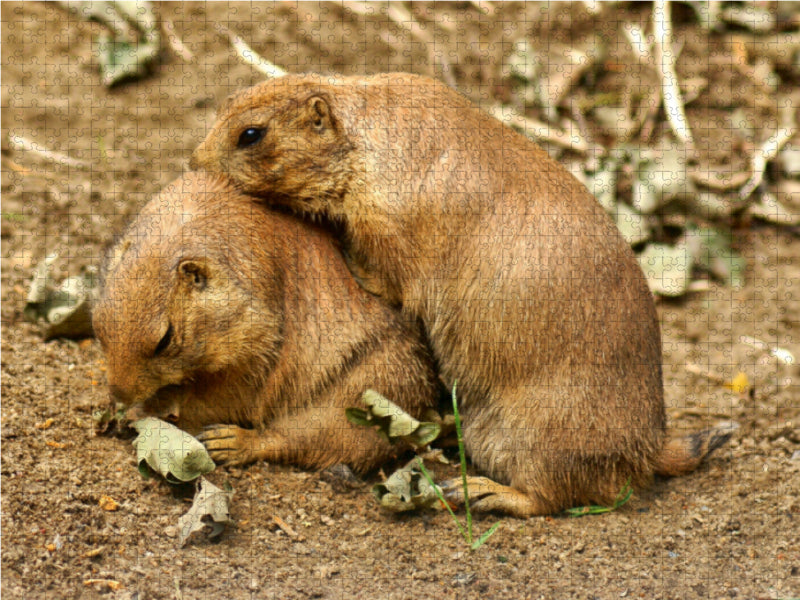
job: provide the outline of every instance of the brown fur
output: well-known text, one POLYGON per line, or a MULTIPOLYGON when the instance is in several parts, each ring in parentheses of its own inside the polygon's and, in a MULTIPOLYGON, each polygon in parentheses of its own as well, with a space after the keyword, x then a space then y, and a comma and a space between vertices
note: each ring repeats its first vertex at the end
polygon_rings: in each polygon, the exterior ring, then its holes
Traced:
MULTIPOLYGON (((193 156, 192 165, 228 174, 246 191, 306 215, 323 216, 341 226, 351 269, 363 285, 423 321, 445 385, 458 381, 467 450, 475 464, 495 480, 512 487, 492 486, 481 508, 503 510, 520 515, 549 513, 575 505, 612 502, 629 478, 634 486, 646 486, 655 470, 693 458, 677 453, 664 454, 666 443, 659 328, 652 298, 634 255, 591 194, 535 144, 472 105, 466 98, 433 79, 406 74, 335 78, 310 74, 273 79, 233 95, 221 108, 218 121, 193 156), (242 133, 250 127, 265 131, 263 139, 248 147, 236 147, 242 133)), ((472 483, 485 491, 488 479, 476 478, 472 483)))
POLYGON ((327 233, 292 218, 272 212, 239 194, 221 177, 190 173, 175 182, 145 206, 110 256, 104 270, 102 296, 94 312, 94 327, 107 357, 109 382, 114 396, 130 405, 142 404, 144 413, 170 417, 192 433, 207 425, 224 424, 202 434, 215 460, 238 463, 259 459, 317 468, 344 462, 360 473, 379 466, 393 451, 374 431, 348 424, 343 408, 360 405, 360 396, 368 387, 379 391, 415 416, 435 404, 435 376, 428 352, 419 338, 420 330, 404 321, 401 315, 359 288, 327 233), (171 326, 171 340, 159 353, 155 350, 171 326))

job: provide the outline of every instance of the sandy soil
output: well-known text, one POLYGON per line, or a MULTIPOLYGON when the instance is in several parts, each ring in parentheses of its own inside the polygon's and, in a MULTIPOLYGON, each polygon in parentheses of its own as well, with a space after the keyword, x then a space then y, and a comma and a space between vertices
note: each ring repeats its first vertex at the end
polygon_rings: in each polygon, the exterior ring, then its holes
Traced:
MULTIPOLYGON (((195 59, 187 62, 168 49, 151 77, 108 91, 100 86, 91 44, 101 26, 78 21, 54 5, 2 3, 2 594, 8 598, 658 598, 800 598, 800 417, 797 366, 777 368, 739 341, 746 334, 800 355, 797 326, 800 313, 800 240, 794 231, 745 221, 735 231, 736 246, 747 259, 747 283, 737 291, 712 282, 709 290, 659 304, 663 333, 666 396, 671 428, 690 431, 730 418, 742 425, 739 434, 694 475, 658 482, 615 513, 581 519, 482 517, 476 521, 480 532, 499 519, 500 529, 479 552, 469 553, 446 513, 386 515, 374 504, 367 481, 361 489, 338 493, 317 474, 263 463, 244 469, 218 469, 209 478, 218 485, 229 481, 236 490, 232 512, 237 525, 216 544, 198 540, 178 550, 175 523, 189 505, 162 483, 139 477, 131 445, 123 439, 93 436, 91 412, 105 402, 102 354, 95 340, 42 342, 35 328, 21 319, 31 267, 52 251, 60 251, 57 277, 77 273, 81 266, 97 264, 114 235, 145 200, 185 169, 188 157, 214 119, 214 106, 231 91, 259 80, 259 74, 239 61, 216 25, 230 26, 260 52, 288 69, 358 73, 401 68, 441 76, 443 61, 462 90, 477 99, 506 93, 498 64, 522 34, 569 43, 598 31, 615 45, 620 17, 644 23, 648 7, 608 8, 595 17, 580 6, 506 6, 489 15, 468 4, 415 8, 423 25, 436 14, 443 26, 411 32, 378 16, 356 15, 337 6, 277 4, 158 4, 159 18, 169 20, 195 59), (10 148, 8 135, 17 134, 91 164, 91 168, 62 167, 10 148), (755 394, 742 397, 685 369, 692 362, 729 379, 741 369, 755 385, 755 394), (97 503, 106 494, 121 504, 116 512, 103 510, 97 503), (292 526, 298 536, 290 537, 276 525, 275 516, 292 526)), ((679 70, 706 75, 712 84, 689 115, 697 131, 707 131, 701 150, 739 169, 747 157, 713 133, 732 108, 743 106, 764 121, 775 118, 776 107, 755 102, 752 90, 721 60, 683 62, 679 70)), ((681 12, 677 29, 689 56, 717 56, 723 41, 708 38, 681 12)), ((614 86, 614 75, 596 84, 614 86)))

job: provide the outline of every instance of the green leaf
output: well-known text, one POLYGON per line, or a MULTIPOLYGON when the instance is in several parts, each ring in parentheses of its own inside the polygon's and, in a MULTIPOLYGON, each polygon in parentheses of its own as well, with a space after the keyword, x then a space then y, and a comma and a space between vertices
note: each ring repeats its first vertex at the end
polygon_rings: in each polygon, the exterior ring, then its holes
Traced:
POLYGON ((171 483, 176 483, 192 481, 201 475, 214 470, 215 465, 202 443, 189 434, 166 422, 155 418, 149 417, 132 423, 132 425, 140 435, 132 442, 137 452, 138 467, 141 474, 147 465, 171 483))
POLYGON ((650 244, 638 257, 638 261, 647 278, 651 291, 664 296, 681 296, 687 289, 690 281, 691 269, 691 257, 685 244, 681 243, 673 247, 659 244, 650 244))

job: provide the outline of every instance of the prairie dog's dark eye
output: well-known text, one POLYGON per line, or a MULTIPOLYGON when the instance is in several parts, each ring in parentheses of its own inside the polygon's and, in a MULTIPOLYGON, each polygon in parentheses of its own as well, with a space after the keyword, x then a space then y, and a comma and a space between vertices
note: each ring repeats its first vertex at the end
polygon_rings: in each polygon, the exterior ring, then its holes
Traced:
POLYGON ((171 324, 169 324, 167 331, 158 343, 153 353, 153 356, 156 357, 163 353, 163 352, 169 345, 172 339, 173 333, 173 328, 171 324))
POLYGON ((262 140, 266 132, 266 128, 259 128, 251 127, 244 130, 240 135, 237 144, 237 148, 243 148, 255 145, 262 140))

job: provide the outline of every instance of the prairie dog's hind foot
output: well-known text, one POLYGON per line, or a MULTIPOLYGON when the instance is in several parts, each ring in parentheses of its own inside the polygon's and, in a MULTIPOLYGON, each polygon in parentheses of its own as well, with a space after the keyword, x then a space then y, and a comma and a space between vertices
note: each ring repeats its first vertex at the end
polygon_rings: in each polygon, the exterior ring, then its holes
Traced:
MULTIPOLYGON (((496 482, 486 477, 469 476, 467 480, 470 508, 474 512, 498 512, 522 518, 538 515, 547 515, 552 514, 552 510, 541 502, 519 490, 496 482)), ((465 501, 463 483, 461 476, 439 483, 445 499, 452 504, 462 506, 465 501)))

